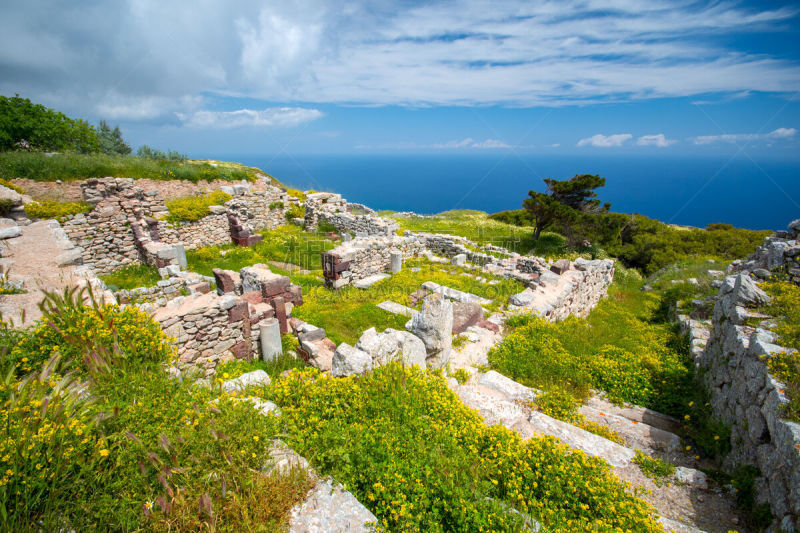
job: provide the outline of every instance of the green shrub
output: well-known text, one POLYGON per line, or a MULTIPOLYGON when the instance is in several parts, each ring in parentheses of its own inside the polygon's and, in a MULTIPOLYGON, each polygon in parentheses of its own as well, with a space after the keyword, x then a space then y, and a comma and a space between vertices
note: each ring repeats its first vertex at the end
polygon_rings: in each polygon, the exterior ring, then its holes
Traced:
POLYGON ((54 531, 64 529, 76 531, 183 531, 205 529, 216 531, 285 531, 290 509, 303 500, 311 484, 305 470, 263 475, 267 447, 283 428, 277 416, 255 416, 252 405, 208 387, 197 387, 190 375, 181 380, 172 379, 164 369, 173 353, 158 324, 136 310, 82 304, 81 294, 60 297, 51 294, 42 325, 11 336, 19 362, 39 361, 41 351, 62 353, 31 370, 35 373, 18 381, 10 372, 0 386, 0 529, 4 531, 54 531), (89 381, 82 376, 91 367, 89 381))
POLYGON ((340 481, 377 516, 381 530, 438 532, 443 531, 518 531, 522 528, 517 511, 530 514, 552 533, 560 532, 629 530, 643 533, 662 530, 655 522, 650 506, 628 494, 604 461, 570 449, 553 437, 524 440, 517 433, 500 426, 487 427, 476 413, 464 405, 440 377, 394 363, 358 377, 330 378, 313 369, 292 373, 263 392, 282 408, 290 446, 309 459, 317 470, 340 481))
POLYGON ((151 287, 156 286, 161 277, 157 268, 151 266, 138 263, 133 263, 115 271, 100 277, 112 291, 125 290, 141 287, 151 287))
POLYGON ((93 205, 85 202, 59 202, 48 200, 41 200, 39 201, 31 202, 25 205, 25 212, 28 217, 34 219, 55 219, 63 222, 68 216, 90 212, 94 207, 93 205))
POLYGON ((271 210, 274 209, 283 209, 284 205, 283 202, 277 201, 269 204, 268 208, 271 210))
POLYGON ((176 199, 166 203, 169 213, 165 219, 171 222, 195 221, 211 214, 210 206, 215 205, 222 205, 233 197, 222 191, 216 191, 200 196, 193 196, 176 199))
POLYGON ((0 151, 14 150, 18 143, 26 142, 31 150, 56 151, 66 150, 84 153, 97 152, 100 148, 100 142, 97 131, 84 120, 72 119, 61 113, 41 105, 32 103, 29 99, 17 96, 7 97, 0 95, 0 151))
MULTIPOLYGON (((217 366, 216 371, 216 375, 218 379, 227 380, 236 378, 243 374, 257 370, 263 370, 269 374, 272 379, 278 379, 283 372, 292 369, 301 369, 307 366, 303 360, 297 357, 291 355, 284 351, 284 353, 276 359, 269 361, 264 361, 260 359, 246 360, 236 360, 223 363, 217 366)), ((284 334, 285 337, 291 334, 284 334)))
POLYGON ((57 354, 66 362, 85 372, 91 372, 97 364, 103 364, 101 354, 113 353, 123 362, 136 365, 145 365, 167 360, 174 355, 174 351, 158 325, 144 312, 133 306, 122 309, 115 305, 101 306, 83 304, 86 291, 67 290, 62 294, 48 294, 43 303, 44 319, 36 324, 20 343, 12 348, 4 360, 7 365, 14 368, 17 376, 37 371, 45 361, 57 354))

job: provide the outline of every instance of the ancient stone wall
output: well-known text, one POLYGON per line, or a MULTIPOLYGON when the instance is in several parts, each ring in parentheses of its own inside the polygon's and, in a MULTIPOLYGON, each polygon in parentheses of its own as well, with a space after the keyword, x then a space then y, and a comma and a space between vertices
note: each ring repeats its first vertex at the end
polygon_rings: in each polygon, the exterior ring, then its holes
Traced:
POLYGON ((64 224, 64 228, 71 240, 83 249, 83 261, 92 264, 97 272, 105 274, 135 262, 157 263, 152 253, 149 257, 143 242, 181 245, 190 250, 205 246, 226 244, 232 242, 227 214, 233 214, 251 232, 278 227, 285 223, 285 213, 291 203, 296 201, 280 188, 270 186, 265 190, 251 191, 246 184, 228 188, 236 195, 223 206, 211 206, 211 214, 197 221, 177 223, 170 223, 164 220, 168 210, 158 190, 146 191, 135 185, 135 180, 128 178, 103 178, 88 180, 81 184, 84 200, 96 206, 91 213, 72 216, 64 224), (137 224, 140 230, 138 237, 134 228, 137 224))
MULTIPOLYGON (((771 271, 786 268, 792 278, 796 279, 797 240, 800 221, 794 221, 789 230, 767 238, 762 246, 746 260, 732 264, 728 271, 738 273, 725 278, 718 293, 705 350, 698 354, 697 363, 715 415, 731 427, 731 451, 725 460, 725 467, 731 471, 742 465, 758 466, 762 476, 756 481, 757 501, 768 502, 776 519, 770 530, 800 531, 800 425, 782 418, 783 406, 788 403, 784 386, 771 373, 766 361, 776 353, 790 350, 777 344, 779 338, 768 328, 775 323, 755 309, 767 302, 768 297, 757 285, 756 278, 768 276, 771 271)), ((701 342, 705 332, 691 332, 701 342)))
POLYGON ((154 317, 160 324, 165 333, 173 338, 178 351, 180 367, 198 369, 211 376, 218 364, 235 359, 252 359, 261 353, 259 324, 266 319, 277 318, 281 334, 288 332, 288 317, 293 306, 302 304, 302 291, 300 287, 291 285, 289 277, 272 273, 266 266, 261 264, 243 268, 240 273, 215 269, 214 273, 218 291, 205 293, 198 291, 187 297, 179 296, 167 302, 166 305, 155 310, 154 317))
POLYGON ((396 222, 379 217, 371 210, 367 210, 360 204, 350 204, 342 199, 341 195, 330 193, 315 193, 308 195, 305 204, 305 227, 310 231, 317 229, 320 222, 324 222, 334 227, 341 233, 349 233, 358 237, 375 236, 389 236, 394 234, 399 227, 396 222), (353 214, 353 210, 366 212, 363 214, 353 214))
POLYGON ((392 254, 400 254, 404 260, 417 255, 425 250, 424 242, 414 237, 401 237, 393 236, 362 238, 345 242, 323 255, 323 266, 327 283, 336 289, 377 274, 390 271, 392 254))

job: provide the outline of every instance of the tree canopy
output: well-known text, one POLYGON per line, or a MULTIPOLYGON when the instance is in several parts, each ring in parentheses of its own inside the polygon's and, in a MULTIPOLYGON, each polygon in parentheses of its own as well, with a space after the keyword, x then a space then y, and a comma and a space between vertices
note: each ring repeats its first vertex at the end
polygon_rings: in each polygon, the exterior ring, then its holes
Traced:
POLYGON ((576 223, 587 215, 602 213, 608 211, 610 204, 601 204, 594 189, 605 185, 605 179, 598 175, 582 174, 573 177, 567 180, 559 180, 548 178, 544 180, 547 186, 547 193, 542 193, 531 190, 528 198, 523 201, 523 206, 534 221, 534 235, 537 240, 544 229, 554 225, 559 225, 562 233, 571 238, 580 238, 572 230, 584 226, 576 223))

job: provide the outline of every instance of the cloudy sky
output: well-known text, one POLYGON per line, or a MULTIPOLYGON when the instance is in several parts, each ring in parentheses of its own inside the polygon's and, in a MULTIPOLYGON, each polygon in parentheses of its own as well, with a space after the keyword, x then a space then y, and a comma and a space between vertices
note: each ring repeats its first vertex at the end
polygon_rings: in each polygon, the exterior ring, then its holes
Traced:
POLYGON ((450 1, 194 0, 190 2, 155 0, 82 1, 8 0, 0 18, 0 95, 20 95, 93 122, 103 118, 120 126, 131 143, 176 149, 192 154, 359 153, 413 152, 458 153, 512 150, 536 153, 726 153, 744 149, 768 156, 797 158, 800 138, 800 9, 791 2, 699 2, 658 0, 450 1))

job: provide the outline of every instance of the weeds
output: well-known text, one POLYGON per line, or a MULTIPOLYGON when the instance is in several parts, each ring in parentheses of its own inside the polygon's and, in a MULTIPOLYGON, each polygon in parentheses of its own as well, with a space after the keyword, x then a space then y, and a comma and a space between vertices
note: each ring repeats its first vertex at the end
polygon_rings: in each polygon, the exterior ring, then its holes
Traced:
POLYGON ((674 475, 676 469, 673 464, 654 457, 647 456, 638 449, 632 461, 639 466, 642 472, 655 483, 659 487, 663 486, 667 481, 667 479, 674 475))
POLYGON ((161 277, 157 268, 145 264, 134 263, 100 277, 103 282, 108 286, 109 290, 115 291, 124 290, 128 290, 140 287, 149 287, 156 286, 161 277))

